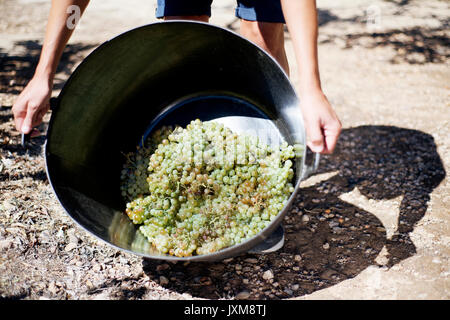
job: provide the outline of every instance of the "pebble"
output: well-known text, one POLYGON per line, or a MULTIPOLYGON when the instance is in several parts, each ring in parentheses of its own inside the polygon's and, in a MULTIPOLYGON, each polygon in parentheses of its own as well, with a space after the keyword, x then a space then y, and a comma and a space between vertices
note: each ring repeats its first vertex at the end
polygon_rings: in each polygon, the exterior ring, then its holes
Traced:
POLYGON ((167 264, 165 263, 160 265, 159 264, 156 268, 156 271, 159 272, 165 270, 166 270, 171 267, 167 264))
POLYGON ((165 277, 164 276, 160 276, 159 279, 160 286, 161 285, 165 285, 169 284, 169 280, 165 277))
POLYGON ((72 242, 70 243, 66 246, 64 250, 67 252, 69 252, 77 247, 77 244, 72 242))
POLYGON ((13 241, 14 240, 9 239, 5 239, 0 241, 0 250, 5 249, 7 249, 12 245, 13 241))
POLYGON ((291 288, 294 292, 295 291, 299 289, 299 285, 297 284, 295 284, 291 286, 291 288))
POLYGON ((262 279, 268 280, 273 279, 274 275, 273 277, 273 273, 272 270, 268 270, 264 272, 262 276, 264 278, 262 279))
POLYGON ((305 213, 302 217, 302 221, 304 222, 308 222, 310 219, 310 217, 306 214, 305 213))
POLYGON ((328 250, 330 247, 331 246, 327 243, 326 242, 323 246, 323 249, 328 250))
POLYGON ((1 161, 6 169, 10 169, 14 164, 14 160, 12 159, 7 158, 3 158, 2 160, 1 158, 1 161))
POLYGON ((98 272, 102 270, 102 268, 101 264, 98 263, 96 264, 92 267, 92 269, 94 272, 98 272))
POLYGON ((329 224, 330 228, 333 228, 338 226, 340 224, 338 222, 334 221, 330 221, 329 224))
POLYGON ((238 300, 244 300, 249 298, 250 294, 248 291, 243 291, 239 293, 234 297, 238 300))
POLYGON ((340 233, 344 231, 344 228, 338 227, 333 227, 332 229, 333 233, 340 233))
POLYGON ((286 288, 285 290, 284 288, 284 292, 289 295, 292 295, 293 293, 294 292, 290 289, 286 288))
POLYGON ((301 256, 299 255, 295 255, 294 258, 294 260, 298 262, 302 260, 301 256))
POLYGON ((93 284, 92 283, 88 278, 85 283, 86 285, 89 289, 94 287, 93 286, 93 284))
POLYGON ((257 263, 258 263, 258 259, 254 258, 248 258, 244 260, 245 262, 254 264, 257 263))
POLYGON ((48 286, 48 290, 53 294, 55 295, 57 293, 58 289, 56 286, 55 282, 53 280, 48 286))

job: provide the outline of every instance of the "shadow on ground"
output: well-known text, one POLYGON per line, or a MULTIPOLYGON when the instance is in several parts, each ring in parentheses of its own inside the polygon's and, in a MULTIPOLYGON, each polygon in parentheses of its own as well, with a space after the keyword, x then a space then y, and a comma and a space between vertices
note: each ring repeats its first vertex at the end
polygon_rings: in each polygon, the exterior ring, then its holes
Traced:
POLYGON ((363 126, 343 130, 335 155, 322 158, 319 173, 338 172, 334 176, 313 186, 301 189, 293 210, 287 216, 284 223, 286 240, 283 248, 276 252, 263 255, 244 254, 233 259, 214 263, 165 263, 161 261, 147 259, 143 261, 144 271, 168 289, 198 297, 211 299, 235 297, 239 293, 247 299, 279 299, 298 297, 336 284, 342 281, 356 276, 370 265, 377 265, 376 259, 383 247, 388 250, 386 266, 390 267, 415 254, 416 250, 409 236, 415 225, 425 214, 432 190, 445 178, 445 172, 432 137, 423 132, 390 126, 363 126), (402 195, 397 232, 388 240, 385 229, 379 219, 372 214, 340 199, 340 195, 350 192, 355 188, 369 199, 379 200, 392 199, 402 195), (261 275, 270 269, 274 278, 266 280, 261 275))
MULTIPOLYGON (((20 94, 23 89, 32 77, 38 62, 41 50, 41 45, 39 41, 35 40, 30 40, 26 41, 19 41, 14 44, 18 52, 25 52, 25 54, 11 54, 5 53, 0 49, 0 93, 20 94)), ((95 47, 95 45, 91 45, 78 43, 66 46, 59 65, 56 72, 66 78, 70 75, 75 64, 82 60, 87 51, 95 47)), ((61 89, 64 83, 63 81, 55 81, 54 89, 61 89)))
MULTIPOLYGON (((389 47, 393 49, 395 53, 389 62, 394 63, 400 63, 405 62, 411 64, 438 63, 445 63, 450 57, 450 41, 443 28, 424 28, 415 27, 407 29, 386 31, 387 32, 367 32, 350 34, 340 37, 345 43, 345 49, 351 48, 357 46, 361 46, 368 49, 373 49, 379 47, 389 47)), ((334 40, 338 37, 328 37, 321 43, 329 42, 334 40)))

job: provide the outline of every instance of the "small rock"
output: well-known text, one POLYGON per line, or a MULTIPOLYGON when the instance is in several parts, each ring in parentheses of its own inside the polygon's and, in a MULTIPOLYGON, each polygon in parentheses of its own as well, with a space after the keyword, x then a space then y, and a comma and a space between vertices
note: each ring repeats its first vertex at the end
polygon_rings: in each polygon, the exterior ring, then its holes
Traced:
POLYGON ((92 269, 94 272, 98 272, 101 271, 102 267, 101 264, 97 264, 99 263, 95 264, 92 268, 92 269))
POLYGON ((304 222, 308 222, 310 219, 310 217, 306 214, 305 213, 302 217, 302 221, 304 222))
POLYGON ((164 276, 160 276, 159 279, 160 286, 161 285, 165 285, 169 284, 169 280, 165 277, 164 276))
POLYGON ((54 281, 53 281, 49 284, 48 289, 53 295, 57 295, 56 294, 58 290, 58 289, 54 281))
POLYGON ((264 278, 262 279, 268 280, 273 279, 274 276, 272 270, 268 270, 264 272, 262 276, 264 278))
POLYGON ((327 243, 326 242, 323 246, 323 249, 328 250, 330 247, 331 246, 327 243))
POLYGON ((200 281, 201 285, 205 285, 205 286, 213 284, 212 283, 212 281, 210 277, 203 276, 205 277, 201 277, 199 280, 199 283, 200 281))
POLYGON ((289 295, 292 295, 293 293, 294 292, 290 289, 286 288, 285 290, 284 288, 284 292, 289 295))
POLYGON ((0 250, 5 249, 10 249, 8 248, 12 245, 13 241, 14 240, 9 239, 5 239, 0 241, 0 250))
POLYGON ((236 270, 242 270, 242 266, 240 264, 236 264, 235 267, 236 270))
POLYGON ((110 298, 109 293, 106 291, 104 291, 94 296, 93 297, 92 299, 95 300, 109 300, 110 298))
POLYGON ((225 259, 224 258, 223 263, 228 263, 232 261, 233 261, 234 258, 227 258, 229 259, 225 259))
POLYGON ((330 228, 333 228, 338 226, 340 224, 338 222, 334 221, 330 221, 329 224, 330 228))
POLYGON ((6 169, 10 169, 14 164, 14 160, 8 158, 5 158, 1 159, 1 161, 6 169))
POLYGON ((165 270, 167 270, 170 266, 166 263, 159 265, 156 267, 156 271, 159 272, 165 270))
POLYGON ((69 252, 77 247, 77 244, 72 242, 70 243, 66 246, 64 250, 67 252, 69 252))
POLYGON ((248 258, 244 260, 245 262, 254 264, 257 263, 258 263, 258 259, 254 258, 248 258))
POLYGON ((299 289, 299 285, 297 284, 295 284, 291 286, 291 288, 294 292, 295 291, 299 289))
POLYGON ((15 207, 12 203, 7 200, 4 200, 1 205, 5 213, 8 213, 15 209, 15 207))
POLYGON ((294 258, 294 260, 298 262, 302 260, 301 256, 299 255, 295 255, 294 258))
POLYGON ((85 283, 86 285, 89 289, 94 287, 93 286, 93 284, 92 283, 88 278, 85 283))
POLYGON ((248 291, 243 291, 239 293, 234 297, 238 300, 244 300, 249 298, 250 294, 248 291))
POLYGON ((342 233, 344 230, 344 228, 338 227, 333 227, 332 229, 333 233, 342 233))

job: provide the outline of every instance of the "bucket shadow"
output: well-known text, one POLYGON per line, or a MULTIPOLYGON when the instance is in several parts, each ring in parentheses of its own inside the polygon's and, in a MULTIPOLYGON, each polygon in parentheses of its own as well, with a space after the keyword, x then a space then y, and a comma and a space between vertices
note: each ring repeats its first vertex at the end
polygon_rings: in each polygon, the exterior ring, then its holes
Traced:
POLYGON ((383 248, 388 249, 383 267, 390 267, 415 254, 416 248, 408 235, 424 215, 432 191, 446 176, 432 136, 422 132, 390 126, 362 126, 343 130, 337 149, 333 155, 322 157, 319 173, 336 172, 331 178, 300 190, 292 210, 285 218, 285 244, 279 251, 262 255, 246 254, 220 262, 180 263, 174 264, 155 260, 143 259, 143 268, 147 275, 168 289, 197 297, 211 299, 242 297, 246 299, 283 299, 297 297, 332 286, 344 280, 355 277, 370 265, 380 265, 377 258, 383 248), (370 200, 387 200, 402 196, 398 217, 398 227, 393 236, 387 239, 385 227, 375 215, 352 204, 341 200, 340 196, 355 189, 370 200))

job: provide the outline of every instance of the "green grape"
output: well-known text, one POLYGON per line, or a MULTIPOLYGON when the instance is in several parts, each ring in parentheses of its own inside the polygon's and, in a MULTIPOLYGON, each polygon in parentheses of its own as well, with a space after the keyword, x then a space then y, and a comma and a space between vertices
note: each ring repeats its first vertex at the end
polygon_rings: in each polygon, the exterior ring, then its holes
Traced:
POLYGON ((222 125, 214 122, 202 122, 197 119, 185 127, 162 127, 154 132, 136 152, 127 154, 125 163, 121 173, 121 193, 127 203, 125 212, 134 224, 140 225, 139 229, 155 249, 163 253, 181 257, 211 253, 242 242, 258 234, 278 215, 294 190, 291 181, 294 175, 292 159, 299 156, 302 150, 299 146, 292 147, 285 143, 276 149, 262 143, 257 137, 238 135, 222 125))

